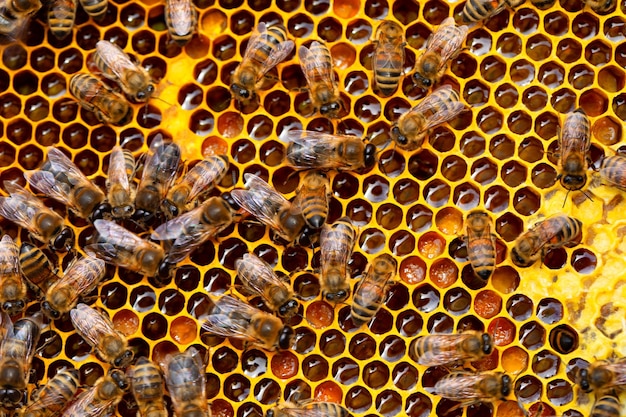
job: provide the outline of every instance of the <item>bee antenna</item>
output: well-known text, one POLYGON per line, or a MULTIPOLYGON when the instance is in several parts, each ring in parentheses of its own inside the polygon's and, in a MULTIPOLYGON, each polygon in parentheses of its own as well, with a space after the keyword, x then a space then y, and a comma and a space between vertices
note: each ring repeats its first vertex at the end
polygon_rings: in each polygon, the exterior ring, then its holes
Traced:
MULTIPOLYGON (((169 106, 173 106, 173 104, 168 102, 165 100, 157 96, 153 96, 152 98, 156 99, 168 105, 169 106)), ((146 106, 147 104, 149 102, 146 102, 146 106)))
POLYGON ((567 193, 566 191, 566 197, 565 195, 564 201, 562 207, 563 209, 565 205, 569 194, 571 190, 568 189, 567 193))
POLYGON ((582 194, 588 199, 592 202, 594 201, 589 194, 584 191, 581 190, 582 194))

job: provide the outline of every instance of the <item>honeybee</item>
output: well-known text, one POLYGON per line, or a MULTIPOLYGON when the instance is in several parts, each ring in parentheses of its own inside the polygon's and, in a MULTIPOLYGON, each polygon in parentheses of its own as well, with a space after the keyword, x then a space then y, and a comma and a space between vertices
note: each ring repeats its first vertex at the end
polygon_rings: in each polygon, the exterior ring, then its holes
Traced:
POLYGON ((4 235, 0 242, 0 308, 5 312, 12 316, 22 311, 25 306, 27 289, 25 284, 22 279, 22 273, 19 260, 19 250, 12 238, 8 235, 4 235))
POLYGON ((210 415, 206 398, 206 390, 205 367, 201 358, 197 350, 192 347, 185 352, 173 354, 168 356, 165 361, 164 372, 166 384, 171 397, 174 410, 175 417, 209 417, 210 415))
POLYGON ((33 238, 45 243, 48 243, 50 247, 57 251, 67 251, 73 247, 75 238, 73 230, 65 225, 62 217, 44 205, 44 203, 29 192, 17 184, 6 181, 4 184, 6 190, 10 193, 10 197, 0 197, 0 215, 27 230, 33 238))
POLYGON ((415 73, 413 74, 413 78, 417 85, 422 88, 428 88, 440 80, 444 73, 448 62, 459 54, 465 41, 469 28, 466 26, 456 26, 455 22, 453 17, 447 17, 441 24, 433 34, 429 38, 426 43, 425 50, 417 60, 415 73))
POLYGON ((133 214, 135 209, 133 204, 134 198, 133 190, 131 186, 131 182, 135 174, 135 158, 129 150, 123 149, 119 146, 115 146, 110 155, 108 174, 106 182, 107 194, 107 200, 111 207, 111 213, 114 218, 125 219, 130 218, 133 214))
POLYGON ((191 0, 167 0, 165 3, 165 19, 169 34, 171 39, 181 46, 185 45, 192 38, 197 26, 198 14, 191 0))
POLYGON ((226 201, 220 197, 212 197, 198 207, 163 224, 156 228, 151 236, 152 239, 160 241, 165 240, 174 240, 167 252, 164 261, 167 264, 174 264, 183 260, 192 252, 210 238, 215 236, 232 223, 233 217, 232 209, 226 201))
POLYGON ((57 417, 74 396, 79 386, 79 372, 75 369, 66 369, 58 372, 52 379, 50 379, 44 387, 39 390, 33 395, 32 402, 17 412, 19 417, 57 417))
POLYGON ((489 354, 493 351, 493 342, 492 338, 488 333, 470 332, 465 332, 458 334, 433 334, 416 338, 412 344, 411 348, 420 365, 433 366, 455 364, 477 360, 489 354))
POLYGON ((216 301, 213 309, 202 326, 208 332, 219 336, 236 338, 244 340, 269 351, 289 349, 294 343, 294 332, 292 328, 284 325, 279 318, 255 308, 240 300, 227 295, 216 301))
POLYGON ((253 99, 256 95, 256 91, 260 88, 265 74, 289 55, 294 46, 294 42, 287 39, 287 34, 284 27, 280 25, 275 25, 268 27, 261 22, 251 36, 242 60, 232 76, 231 90, 237 100, 242 101, 253 99))
POLYGON ((105 275, 105 262, 99 259, 90 256, 86 256, 72 263, 67 270, 62 278, 51 286, 45 294, 45 298, 41 305, 43 313, 51 319, 56 320, 69 311, 75 306, 82 295, 88 293, 94 289, 105 275))
POLYGON ((312 169, 358 170, 364 168, 368 169, 376 163, 376 147, 372 144, 367 144, 360 138, 354 136, 329 134, 313 131, 291 130, 288 136, 289 144, 287 150, 287 161, 296 168, 312 169))
POLYGON ((22 242, 19 255, 19 259, 23 275, 28 281, 42 293, 45 294, 50 287, 61 278, 57 274, 57 270, 52 265, 46 255, 40 249, 28 242, 22 242))
POLYGON ((79 73, 72 76, 70 83, 70 92, 84 109, 93 112, 98 120, 103 123, 122 124, 129 118, 132 113, 130 105, 125 98, 104 84, 99 79, 89 74, 79 73))
POLYGON ((0 35, 11 37, 11 38, 18 37, 26 26, 31 16, 35 14, 42 6, 41 2, 38 0, 4 0, 0 5, 0 35))
POLYGON ((168 218, 173 218, 183 213, 191 202, 212 190, 216 184, 222 180, 228 171, 229 165, 228 158, 224 155, 219 156, 212 156, 199 162, 191 169, 187 173, 180 182, 172 187, 169 191, 166 198, 163 203, 163 210, 168 218))
POLYGON ((588 155, 591 144, 590 140, 591 128, 589 120, 583 110, 579 108, 567 116, 560 134, 559 142, 560 154, 558 165, 560 173, 557 178, 560 180, 562 186, 569 191, 575 191, 580 189, 585 185, 587 178, 586 172, 588 167, 588 155))
POLYGON ((512 382, 510 377, 503 373, 487 373, 471 374, 464 372, 453 372, 440 379, 434 386, 433 391, 435 394, 453 401, 460 402, 459 407, 463 407, 486 401, 504 400, 511 392, 512 386, 512 382))
POLYGON ((404 48, 405 44, 404 31, 400 25, 390 20, 384 20, 378 28, 376 35, 377 41, 374 42, 376 46, 372 63, 374 75, 374 79, 378 90, 386 96, 391 95, 397 88, 403 73, 404 57, 404 48))
POLYGON ((325 224, 322 228, 320 238, 321 287, 322 297, 329 302, 336 303, 345 301, 349 295, 350 291, 350 287, 347 274, 347 265, 352 253, 353 248, 356 240, 356 232, 349 217, 342 217, 331 225, 325 224))
POLYGON ((498 13, 508 6, 513 9, 525 2, 525 0, 499 0, 495 1, 487 0, 467 0, 461 13, 462 19, 465 23, 471 23, 484 20, 498 13))
POLYGON ((144 357, 140 357, 132 368, 130 372, 131 389, 138 406, 138 417, 167 417, 168 415, 163 399, 164 395, 164 391, 163 380, 159 366, 144 357))
POLYGON ((527 267, 531 265, 550 248, 555 248, 565 246, 574 246, 578 243, 576 238, 581 234, 582 224, 579 220, 563 214, 555 215, 543 220, 536 224, 528 231, 518 237, 511 252, 511 258, 514 264, 520 267, 527 267))
POLYGON ((306 173, 302 179, 302 184, 295 197, 293 205, 301 210, 307 225, 314 229, 320 229, 326 221, 329 209, 329 197, 332 190, 328 179, 326 175, 317 171, 311 171, 306 173))
POLYGON ((376 257, 370 265, 366 273, 356 287, 351 308, 351 318, 355 325, 360 326, 369 323, 379 310, 385 298, 388 287, 388 282, 396 275, 397 267, 397 261, 391 256, 387 254, 383 254, 376 257))
POLYGON ((7 332, 0 345, 0 406, 11 409, 23 403, 25 397, 29 373, 32 361, 40 335, 40 327, 42 323, 39 315, 32 317, 25 317, 18 320, 11 326, 9 321, 2 324, 7 326, 6 330, 7 332))
POLYGON ((580 369, 576 377, 576 381, 584 392, 598 391, 608 389, 621 387, 626 385, 626 358, 621 358, 615 361, 597 361, 591 364, 588 369, 580 369))
POLYGON ((391 130, 391 137, 397 144, 401 148, 408 151, 418 150, 422 145, 425 137, 429 130, 456 117, 464 108, 464 104, 459 101, 459 94, 448 85, 440 87, 427 96, 420 102, 406 113, 402 114, 394 124, 391 130))
POLYGON ((626 157, 619 155, 605 157, 600 164, 599 172, 600 178, 604 181, 617 188, 622 190, 626 190, 626 157))
POLYGON ((108 4, 108 0, 80 0, 80 3, 85 12, 96 20, 101 19, 105 14, 107 10, 108 4))
POLYGON ((95 65, 102 71, 102 75, 107 78, 117 82, 125 94, 133 100, 139 102, 147 102, 155 90, 155 85, 146 69, 131 61, 130 57, 117 45, 105 40, 101 40, 96 43, 96 51, 93 58, 95 65))
POLYGON ((269 264, 257 256, 251 253, 247 253, 240 259, 235 262, 237 273, 243 283, 244 287, 253 293, 259 295, 264 299, 267 306, 281 317, 286 319, 290 318, 298 312, 299 305, 294 292, 290 285, 279 279, 269 264))
POLYGON ((470 263, 476 275, 487 281, 494 271, 496 258, 496 243, 494 235, 491 232, 491 219, 487 213, 479 210, 474 210, 467 217, 467 235, 466 239, 467 245, 467 251, 470 263))
POLYGON ((590 413, 590 417, 620 417, 621 415, 622 406, 620 402, 618 397, 615 392, 610 392, 603 395, 598 399, 596 401, 592 408, 590 413))
POLYGON ((123 334, 115 329, 112 322, 107 316, 83 303, 79 303, 70 312, 70 318, 78 334, 98 353, 102 360, 116 367, 123 368, 127 367, 131 362, 134 355, 133 351, 129 348, 127 339, 123 334))
POLYGON ((337 118, 340 112, 343 108, 343 103, 341 99, 338 84, 334 77, 333 69, 334 65, 330 52, 326 46, 314 40, 308 48, 302 44, 298 52, 301 67, 306 79, 312 104, 315 110, 319 112, 322 116, 330 118, 337 118))
POLYGON ((351 414, 345 408, 338 404, 330 402, 312 402, 312 401, 300 405, 291 403, 286 403, 280 406, 273 407, 266 412, 266 417, 343 417, 347 417, 351 414))
POLYGON ((253 174, 248 173, 244 174, 247 190, 232 190, 231 195, 237 204, 274 230, 282 238, 288 242, 293 242, 304 227, 305 221, 301 211, 295 207, 279 193, 268 185, 265 181, 253 174))
POLYGON ((159 245, 141 238, 123 227, 114 222, 100 219, 95 221, 94 225, 99 234, 96 243, 85 246, 85 251, 91 256, 97 257, 110 264, 143 274, 149 276, 154 276, 159 266, 165 255, 163 250, 159 245))
POLYGON ((65 39, 72 31, 76 15, 77 5, 76 0, 51 0, 49 4, 48 14, 47 14, 50 31, 57 39, 65 39))
POLYGON ((105 194, 81 172, 79 168, 59 149, 53 147, 48 149, 48 161, 38 170, 28 171, 23 174, 31 186, 36 188, 48 196, 64 204, 79 216, 85 219, 89 218, 105 200, 105 194))
POLYGON ((79 395, 78 399, 63 413, 63 417, 103 417, 108 415, 111 411, 122 399, 129 386, 125 374, 121 370, 113 369, 96 381, 95 385, 79 395))
POLYGON ((167 194, 170 187, 175 179, 180 161, 181 153, 180 147, 175 143, 163 140, 159 138, 152 142, 144 166, 141 180, 138 186, 135 197, 135 216, 138 222, 142 224, 149 222, 158 211, 167 194))
POLYGON ((607 13, 616 8, 617 2, 616 0, 586 0, 585 2, 595 13, 603 14, 607 13))

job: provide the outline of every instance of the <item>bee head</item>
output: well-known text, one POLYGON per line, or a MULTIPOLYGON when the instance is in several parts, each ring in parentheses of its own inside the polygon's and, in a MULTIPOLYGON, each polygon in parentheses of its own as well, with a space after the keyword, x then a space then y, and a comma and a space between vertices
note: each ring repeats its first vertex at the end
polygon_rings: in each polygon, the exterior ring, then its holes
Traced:
POLYGON ((588 369, 581 369, 579 372, 578 378, 578 382, 581 388, 584 392, 588 392, 592 391, 589 377, 589 373, 588 369))
POLYGON ((90 216, 89 220, 93 223, 95 220, 104 219, 108 217, 113 210, 110 204, 108 203, 104 203, 99 205, 95 208, 90 216))
POLYGON ((19 390, 14 388, 7 388, 5 389, 0 389, 0 403, 6 408, 12 409, 20 405, 24 402, 24 398, 25 394, 19 390))
POLYGON ((340 290, 333 292, 327 292, 323 293, 323 298, 325 298, 328 302, 332 303, 336 303, 343 302, 348 296, 348 291, 344 290, 345 289, 340 289, 340 290))
POLYGON ((562 186, 568 190, 575 191, 581 189, 584 185, 586 181, 586 175, 565 175, 560 178, 562 186))
POLYGON ((75 236, 73 230, 67 227, 65 227, 55 238, 51 246, 56 251, 68 251, 74 246, 75 236))
POLYGON ((157 276, 155 277, 155 281, 161 286, 165 286, 169 282, 171 277, 173 273, 173 267, 175 267, 175 263, 170 263, 166 257, 161 263, 158 268, 157 272, 157 276))
POLYGON ((230 192, 226 192, 222 193, 221 198, 233 209, 231 210, 237 211, 241 209, 241 208, 232 196, 230 192))
POLYGON ((149 99, 152 94, 153 94, 155 89, 154 85, 150 84, 146 87, 146 89, 138 91, 136 95, 136 100, 139 101, 145 101, 149 99))
POLYGON ((23 300, 10 300, 12 301, 7 301, 2 304, 2 310, 11 316, 12 316, 22 311, 23 311, 25 304, 23 300))
POLYGON ((133 213, 132 219, 135 223, 143 227, 147 227, 155 217, 154 213, 147 211, 143 209, 138 209, 140 210, 135 210, 134 215, 133 213))
MULTIPOLYGON (((124 368, 128 366, 131 362, 134 356, 134 352, 132 350, 128 349, 127 349, 119 356, 113 361, 113 365, 117 367, 124 368)), ((119 383, 117 384, 121 387, 119 388, 125 389, 119 383)), ((125 383, 125 378, 124 381, 125 383)))
MULTIPOLYGON (((419 72, 415 72, 413 75, 414 80, 417 84, 427 88, 431 86, 432 84, 432 80, 426 77, 422 76, 419 72)), ((424 72, 428 71, 426 62, 424 65, 424 72)))
POLYGON ((511 379, 509 375, 504 374, 501 378, 502 385, 501 392, 502 397, 506 397, 510 394, 511 386, 511 379))
POLYGON ((288 302, 279 307, 278 311, 278 315, 281 317, 291 316, 291 312, 297 311, 299 305, 296 299, 290 299, 288 302))
POLYGON ((365 167, 368 168, 372 167, 376 162, 376 152, 377 150, 375 145, 371 144, 367 144, 365 147, 364 154, 364 159, 365 167))
POLYGON ((115 369, 111 371, 110 376, 111 378, 115 383, 121 390, 126 390, 129 386, 126 376, 124 372, 116 369, 115 369))
POLYGON ((238 97, 245 99, 249 99, 250 97, 250 91, 245 88, 237 84, 233 84, 232 86, 231 84, 231 91, 238 97))
POLYGON ((169 218, 173 218, 178 216, 180 214, 177 206, 170 199, 166 199, 162 204, 163 210, 167 215, 169 218))
POLYGON ((408 141, 406 137, 400 131, 399 127, 396 125, 392 127, 391 132, 392 136, 399 145, 404 146, 408 144, 408 141))
POLYGON ((57 310, 52 307, 48 301, 43 301, 41 304, 41 308, 44 314, 49 318, 53 320, 56 320, 60 318, 60 314, 57 310))
POLYGON ((274 417, 275 415, 274 409, 271 409, 267 411, 265 417, 274 417))
POLYGON ((279 335, 278 346, 280 350, 286 350, 290 349, 293 344, 294 338, 294 333, 293 329, 289 326, 284 326, 281 330, 279 335))
POLYGON ((320 114, 324 115, 333 114, 337 113, 341 108, 342 107, 340 103, 341 102, 334 102, 326 104, 320 106, 320 114))
POLYGON ((482 343, 482 350, 485 355, 490 355, 493 349, 493 348, 491 335, 487 333, 483 333, 481 337, 482 343))

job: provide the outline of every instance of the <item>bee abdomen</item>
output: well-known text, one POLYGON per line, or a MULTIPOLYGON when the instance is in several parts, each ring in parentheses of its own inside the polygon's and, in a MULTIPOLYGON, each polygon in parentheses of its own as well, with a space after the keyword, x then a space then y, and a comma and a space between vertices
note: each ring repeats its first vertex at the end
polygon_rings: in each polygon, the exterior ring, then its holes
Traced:
POLYGON ((59 39, 63 39, 71 33, 73 28, 76 14, 76 8, 77 6, 75 0, 59 0, 51 3, 49 12, 48 13, 48 21, 52 34, 59 39))
POLYGON ((108 5, 108 0, 79 0, 85 12, 94 18, 98 18, 103 16, 106 12, 108 5))

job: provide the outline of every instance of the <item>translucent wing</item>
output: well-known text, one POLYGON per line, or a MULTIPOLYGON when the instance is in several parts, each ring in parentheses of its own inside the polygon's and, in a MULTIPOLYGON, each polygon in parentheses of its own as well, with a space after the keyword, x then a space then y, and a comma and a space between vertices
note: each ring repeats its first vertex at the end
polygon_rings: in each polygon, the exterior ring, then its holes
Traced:
POLYGON ((116 79, 125 80, 127 77, 126 71, 137 72, 138 70, 137 66, 131 61, 129 57, 120 47, 115 44, 105 40, 99 40, 96 45, 96 52, 109 69, 114 73, 115 77, 108 76, 104 68, 100 68, 104 76, 116 80, 116 79))
POLYGON ((482 398, 487 398, 475 386, 487 375, 479 374, 457 373, 451 373, 438 381, 433 390, 438 394, 444 396, 450 400, 463 402, 469 400, 478 400, 482 398))
POLYGON ((173 143, 169 143, 162 140, 154 140, 150 147, 150 154, 146 159, 141 180, 141 184, 152 182, 164 183, 166 186, 161 188, 166 194, 169 186, 175 178, 180 160, 180 150, 179 146, 173 143))
POLYGON ((73 185, 83 183, 92 183, 63 152, 54 147, 49 149, 48 154, 48 159, 50 163, 50 167, 49 171, 55 173, 62 173, 66 175, 69 183, 73 185))
POLYGON ((358 139, 360 138, 344 135, 336 135, 312 131, 290 130, 286 139, 290 142, 287 152, 287 158, 294 167, 307 168, 336 169, 350 166, 345 160, 339 157, 337 147, 344 141, 358 139))
POLYGON ((28 171, 23 174, 31 186, 39 190, 44 194, 70 207, 74 207, 73 201, 70 197, 71 190, 69 185, 57 181, 53 173, 48 171, 41 171, 28 171))
POLYGON ((347 233, 354 236, 355 232, 350 221, 341 222, 341 223, 325 224, 322 228, 320 236, 321 260, 323 264, 331 261, 343 265, 347 264, 353 248, 346 245, 354 244, 354 240, 338 238, 339 234, 336 229, 340 227, 352 227, 352 233, 347 233))
MULTIPOLYGON (((262 76, 275 66, 286 58, 292 50, 294 46, 294 42, 289 39, 274 46, 263 63, 259 76, 259 78, 262 76)), ((258 27, 259 36, 254 39, 255 41, 254 48, 248 47, 246 50, 246 55, 253 53, 255 49, 264 46, 262 45, 265 41, 262 38, 267 31, 267 27, 264 23, 260 23, 258 27)))
POLYGON ((130 261, 134 259, 133 255, 142 248, 150 247, 161 248, 150 242, 146 241, 112 221, 98 219, 93 223, 98 232, 98 242, 85 246, 85 251, 91 256, 98 257, 106 262, 133 270, 137 270, 137 266, 130 261))
POLYGON ((332 70, 332 66, 327 62, 321 59, 322 55, 312 53, 310 49, 321 49, 326 47, 316 41, 313 41, 309 48, 302 45, 298 51, 300 62, 303 68, 305 77, 309 86, 313 85, 317 83, 324 83, 329 91, 336 91, 336 86, 332 70))
POLYGON ((229 164, 225 157, 218 156, 214 156, 200 162, 189 171, 183 180, 190 176, 191 173, 202 172, 202 174, 197 176, 194 182, 189 195, 186 201, 191 201, 203 192, 207 191, 209 187, 222 179, 228 170, 229 164))
POLYGON ((79 303, 75 308, 70 311, 70 317, 73 324, 78 333, 93 347, 98 346, 101 339, 105 336, 117 333, 110 319, 101 313, 85 304, 79 303))
POLYGON ((279 407, 279 414, 274 414, 283 417, 329 417, 328 411, 324 410, 316 409, 308 409, 295 406, 296 407, 279 407))
POLYGON ((168 0, 169 10, 171 17, 172 26, 177 35, 185 35, 193 32, 194 29, 191 24, 195 21, 194 16, 196 12, 192 4, 191 0, 168 0))
POLYGON ((423 351, 418 360, 419 364, 427 366, 434 366, 444 364, 452 363, 463 359, 463 353, 458 348, 463 341, 469 337, 474 337, 475 333, 465 333, 461 334, 429 335, 423 337, 429 339, 428 344, 431 348, 423 351))
POLYGON ((262 341, 254 337, 249 330, 251 317, 260 312, 242 301, 230 296, 225 296, 216 301, 214 309, 208 316, 202 327, 209 332, 216 335, 224 337, 232 337, 262 343, 262 341))
POLYGON ((441 56, 439 69, 443 68, 448 63, 446 62, 459 52, 465 40, 469 28, 466 26, 461 26, 457 27, 453 17, 447 17, 429 39, 426 50, 436 52, 441 56))
POLYGON ((267 288, 271 286, 280 287, 284 293, 292 292, 289 288, 274 272, 271 266, 262 259, 255 255, 250 253, 245 253, 242 259, 235 261, 237 272, 243 283, 247 287, 256 294, 264 297, 267 292, 267 288))
POLYGON ((30 368, 39 338, 40 331, 33 332, 33 326, 37 327, 41 330, 41 315, 25 318, 21 318, 12 325, 6 327, 6 334, 0 346, 0 354, 4 358, 8 357, 24 359, 22 364, 27 367, 26 369, 30 368), (15 349, 15 343, 24 345, 24 349, 15 349), (25 324, 29 322, 31 324, 25 324))
POLYGON ((41 236, 34 226, 33 220, 38 213, 45 212, 52 216, 57 218, 61 224, 64 220, 55 212, 46 207, 43 202, 26 190, 17 184, 5 182, 5 188, 10 193, 10 197, 0 197, 0 215, 9 220, 30 231, 30 232, 41 240, 41 236))
POLYGON ((130 184, 125 162, 124 152, 120 146, 115 146, 112 151, 110 156, 108 173, 107 186, 108 188, 112 184, 119 184, 130 195, 130 184))
POLYGON ((252 174, 245 174, 244 178, 246 181, 247 190, 233 190, 231 194, 234 200, 243 208, 262 222, 270 226, 271 228, 281 230, 282 228, 276 217, 276 215, 281 209, 291 204, 285 198, 260 178, 252 174))
POLYGON ((108 409, 114 405, 117 399, 113 398, 108 400, 96 399, 97 387, 91 387, 86 391, 85 391, 78 396, 77 400, 68 407, 63 414, 63 416, 74 417, 74 416, 89 417, 101 417, 108 409))
POLYGON ((76 301, 80 295, 94 288, 104 276, 105 272, 105 263, 103 260, 88 256, 73 263, 67 270, 62 278, 49 288, 47 294, 53 294, 57 289, 65 287, 73 287, 75 296, 71 303, 76 301))
POLYGON ((410 112, 418 112, 424 114, 428 114, 427 121, 420 133, 446 122, 457 116, 460 112, 464 110, 465 105, 456 99, 457 96, 453 89, 448 84, 436 90, 432 94, 428 96, 414 107, 410 112), (445 108, 435 108, 438 99, 446 103, 445 108))
POLYGON ((606 365, 613 373, 615 376, 615 378, 612 385, 619 386, 626 385, 626 359, 622 358, 616 361, 616 362, 606 365))
POLYGON ((9 235, 4 235, 0 243, 0 272, 2 276, 0 276, 0 282, 2 281, 2 277, 7 276, 21 275, 21 269, 19 259, 19 249, 13 240, 9 235))

